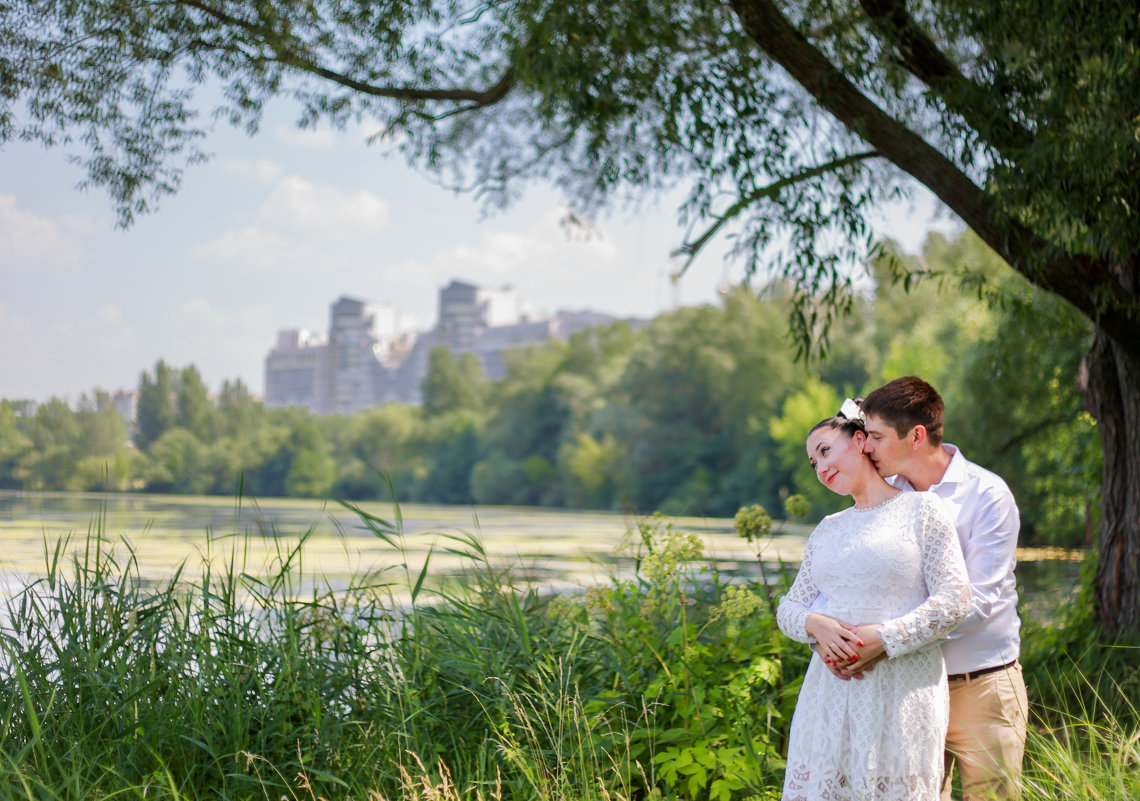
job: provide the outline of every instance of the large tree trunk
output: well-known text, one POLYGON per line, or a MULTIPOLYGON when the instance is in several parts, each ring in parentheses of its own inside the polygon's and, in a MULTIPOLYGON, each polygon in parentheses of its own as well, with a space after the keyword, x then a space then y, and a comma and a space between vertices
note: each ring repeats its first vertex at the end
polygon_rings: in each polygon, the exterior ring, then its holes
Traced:
POLYGON ((1099 542, 1099 562, 1095 584, 1095 614, 1098 627, 1111 635, 1140 635, 1140 359, 1135 348, 1122 347, 1098 329, 1092 349, 1084 361, 1084 391, 1086 404, 1097 421, 1102 444, 1103 464, 1103 495, 1099 542))

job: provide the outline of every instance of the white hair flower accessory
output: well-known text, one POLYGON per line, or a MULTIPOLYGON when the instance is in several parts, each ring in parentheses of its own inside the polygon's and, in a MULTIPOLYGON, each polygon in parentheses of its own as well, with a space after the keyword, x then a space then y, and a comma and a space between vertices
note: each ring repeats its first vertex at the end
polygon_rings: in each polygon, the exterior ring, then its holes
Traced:
POLYGON ((838 414, 846 419, 864 421, 864 416, 857 401, 847 398, 842 404, 838 414))

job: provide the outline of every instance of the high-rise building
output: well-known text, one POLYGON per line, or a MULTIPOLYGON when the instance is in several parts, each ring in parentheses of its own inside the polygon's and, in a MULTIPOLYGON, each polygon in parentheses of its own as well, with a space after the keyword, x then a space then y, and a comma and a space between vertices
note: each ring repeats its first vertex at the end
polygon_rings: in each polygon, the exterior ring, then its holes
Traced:
POLYGON ((534 316, 533 309, 520 300, 512 287, 505 286, 496 291, 453 280, 449 285, 440 290, 439 297, 437 333, 439 344, 445 344, 457 353, 475 349, 476 341, 486 329, 513 325, 531 320, 534 316))
POLYGON ((132 426, 135 422, 137 411, 138 395, 137 391, 119 390, 112 393, 111 399, 121 417, 128 426, 132 426))
POLYGON ((330 307, 330 322, 327 336, 319 336, 304 330, 287 330, 279 333, 276 347, 266 357, 266 381, 265 404, 270 407, 286 405, 304 406, 317 414, 349 414, 384 401, 384 386, 390 382, 405 353, 410 350, 415 337, 410 319, 387 306, 341 297, 330 307))
POLYGON ((295 405, 307 407, 315 412, 319 406, 319 388, 326 373, 326 341, 321 337, 303 329, 279 331, 276 345, 266 357, 265 393, 264 402, 267 407, 295 405))
POLYGON ((479 359, 488 378, 494 381, 506 376, 505 352, 513 348, 542 344, 554 337, 567 337, 578 329, 611 323, 615 318, 594 312, 560 312, 553 318, 538 318, 510 287, 491 290, 454 280, 439 291, 439 319, 434 329, 416 335, 408 318, 388 306, 342 297, 331 305, 328 335, 323 337, 300 329, 279 332, 276 345, 266 357, 265 402, 266 406, 299 405, 317 414, 348 414, 385 402, 421 403, 421 386, 426 376, 431 349, 442 344, 457 353, 473 352, 479 359))

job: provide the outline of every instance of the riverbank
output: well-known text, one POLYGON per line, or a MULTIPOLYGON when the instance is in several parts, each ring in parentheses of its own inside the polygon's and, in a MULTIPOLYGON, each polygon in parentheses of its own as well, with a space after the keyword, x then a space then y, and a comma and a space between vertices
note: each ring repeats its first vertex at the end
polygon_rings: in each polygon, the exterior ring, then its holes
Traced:
MULTIPOLYGON (((0 734, 0 797, 55 800, 100 797, 198 799, 309 798, 570 801, 657 798, 728 801, 777 797, 788 721, 809 652, 778 634, 766 588, 755 580, 719 573, 706 559, 704 537, 663 519, 646 520, 627 541, 631 572, 601 580, 582 593, 552 594, 490 558, 477 538, 460 533, 438 539, 435 552, 463 562, 463 582, 433 580, 436 559, 407 559, 396 522, 363 512, 356 524, 389 547, 390 565, 333 587, 309 581, 309 548, 326 536, 313 531, 293 542, 263 534, 219 535, 234 555, 267 540, 281 546, 259 572, 225 559, 186 560, 177 581, 142 579, 133 552, 109 542, 98 523, 90 536, 73 537, 74 552, 50 551, 44 579, 7 602, 0 711, 6 724, 0 734)), ((1136 764, 1127 760, 1128 730, 1100 729, 1107 739, 1062 753, 1056 737, 1034 734, 1030 759, 1049 768, 1064 758, 1095 789, 1112 780, 1137 787, 1136 764)), ((1026 801, 1054 797, 1032 791, 1026 801)))
POLYGON ((46 799, 119 795, 195 799, 412 797, 407 781, 450 782, 459 798, 625 797, 692 781, 658 757, 685 732, 705 728, 729 764, 702 782, 698 795, 750 763, 742 784, 761 791, 779 772, 781 688, 787 684, 775 626, 756 587, 727 590, 705 563, 701 538, 659 520, 650 521, 630 542, 634 581, 614 577, 581 594, 557 595, 514 581, 512 572, 487 558, 477 538, 456 534, 438 547, 465 563, 463 583, 429 581, 427 569, 409 569, 397 527, 365 514, 358 522, 391 548, 394 568, 355 576, 344 588, 306 586, 308 549, 316 534, 278 552, 266 573, 251 573, 235 562, 204 558, 163 583, 140 579, 133 554, 93 531, 72 554, 53 551, 43 578, 8 604, 0 714, 9 723, 0 734, 0 752, 13 755, 0 770, 0 788, 46 799), (697 710, 684 699, 703 698, 697 710))

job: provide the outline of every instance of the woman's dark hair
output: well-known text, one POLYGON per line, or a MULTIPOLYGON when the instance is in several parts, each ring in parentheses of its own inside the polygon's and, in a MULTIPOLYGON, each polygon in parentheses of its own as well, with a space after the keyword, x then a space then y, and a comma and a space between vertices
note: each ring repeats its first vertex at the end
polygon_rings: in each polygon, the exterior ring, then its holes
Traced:
POLYGON ((865 426, 862 420, 855 418, 848 418, 840 414, 825 419, 816 424, 809 432, 809 435, 820 428, 827 428, 838 429, 844 434, 850 438, 857 432, 866 434, 865 426))

